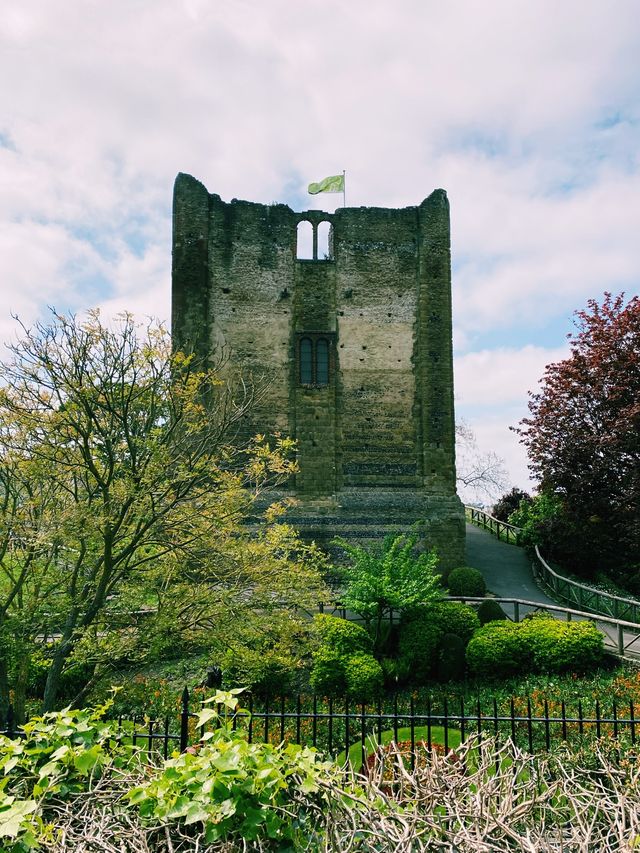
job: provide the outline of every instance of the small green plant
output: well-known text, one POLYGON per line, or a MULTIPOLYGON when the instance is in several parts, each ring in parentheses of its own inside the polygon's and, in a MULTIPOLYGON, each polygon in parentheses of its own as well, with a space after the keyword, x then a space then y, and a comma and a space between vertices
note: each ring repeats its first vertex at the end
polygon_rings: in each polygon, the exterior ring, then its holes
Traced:
POLYGON ((486 591, 486 584, 482 575, 477 569, 469 567, 459 567, 450 572, 448 578, 448 585, 450 594, 454 596, 459 596, 480 597, 485 595, 486 591))
POLYGON ((360 652, 349 656, 344 663, 344 669, 347 694, 362 702, 369 701, 381 692, 384 680, 383 670, 379 662, 370 654, 360 652))
POLYGON ((507 619, 507 615, 500 606, 494 599, 488 598, 480 603, 477 612, 477 616, 481 625, 483 625, 493 621, 497 621, 507 619))
POLYGON ((40 841, 51 836, 51 828, 43 821, 42 814, 48 801, 64 799, 86 789, 90 779, 96 779, 110 767, 126 767, 135 750, 121 742, 121 735, 115 723, 104 720, 104 715, 112 703, 110 701, 94 709, 73 710, 67 709, 31 719, 24 726, 24 737, 18 739, 0 738, 0 773, 3 777, 0 790, 0 849, 17 852, 39 846, 40 841))

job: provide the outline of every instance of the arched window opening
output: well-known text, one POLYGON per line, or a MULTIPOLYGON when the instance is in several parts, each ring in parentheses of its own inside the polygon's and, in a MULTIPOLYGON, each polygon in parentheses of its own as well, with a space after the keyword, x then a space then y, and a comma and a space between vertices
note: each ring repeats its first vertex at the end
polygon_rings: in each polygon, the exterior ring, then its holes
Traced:
POLYGON ((329 352, 328 341, 324 338, 319 338, 316 343, 316 384, 321 385, 327 385, 329 382, 329 352))
POLYGON ((312 224, 308 221, 304 220, 298 223, 297 230, 297 244, 296 255, 297 259, 313 260, 313 229, 312 224))
POLYGON ((331 223, 327 221, 323 221, 318 224, 317 231, 317 260, 329 260, 333 258, 332 235, 332 230, 331 223))
POLYGON ((300 380, 301 384, 313 384, 313 346, 311 338, 301 338, 299 347, 300 361, 300 380))

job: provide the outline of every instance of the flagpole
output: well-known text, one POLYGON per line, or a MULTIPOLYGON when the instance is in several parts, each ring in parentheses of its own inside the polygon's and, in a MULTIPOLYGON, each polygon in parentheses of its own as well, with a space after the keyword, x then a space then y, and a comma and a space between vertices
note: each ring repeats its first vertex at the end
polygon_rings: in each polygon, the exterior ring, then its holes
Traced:
POLYGON ((343 207, 346 207, 346 172, 347 171, 343 170, 343 207))

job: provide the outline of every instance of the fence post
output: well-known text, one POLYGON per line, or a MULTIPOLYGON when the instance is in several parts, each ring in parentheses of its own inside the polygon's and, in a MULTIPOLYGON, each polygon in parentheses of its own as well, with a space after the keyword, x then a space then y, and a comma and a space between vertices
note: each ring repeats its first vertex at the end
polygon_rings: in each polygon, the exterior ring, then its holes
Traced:
POLYGON ((617 628, 618 640, 618 651, 620 655, 624 655, 624 634, 622 625, 618 624, 617 628))
POLYGON ((514 603, 514 622, 519 624, 520 618, 519 603, 516 600, 514 603))
POLYGON ((182 704, 180 730, 180 751, 183 752, 187 749, 188 743, 188 732, 189 710, 189 692, 187 687, 185 686, 182 696, 182 704))

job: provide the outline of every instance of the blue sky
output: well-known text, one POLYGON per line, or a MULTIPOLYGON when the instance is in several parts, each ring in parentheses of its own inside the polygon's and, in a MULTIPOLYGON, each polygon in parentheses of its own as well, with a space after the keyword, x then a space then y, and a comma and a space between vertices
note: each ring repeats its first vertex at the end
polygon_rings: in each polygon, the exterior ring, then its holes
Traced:
POLYGON ((573 312, 607 290, 635 295, 640 289, 640 17, 637 0, 536 0, 450 0, 446 3, 429 0, 297 0, 4 0, 0 14, 0 274, 0 341, 17 334, 12 312, 29 324, 50 306, 78 310, 99 305, 106 311, 170 317, 171 191, 177 171, 190 172, 223 197, 332 209, 340 196, 307 196, 306 184, 346 169, 348 205, 416 205, 436 187, 445 187, 451 200, 457 412, 475 432, 480 450, 503 456, 512 484, 527 486, 526 458, 509 428, 526 413, 527 390, 534 389, 547 363, 564 357, 573 312))

